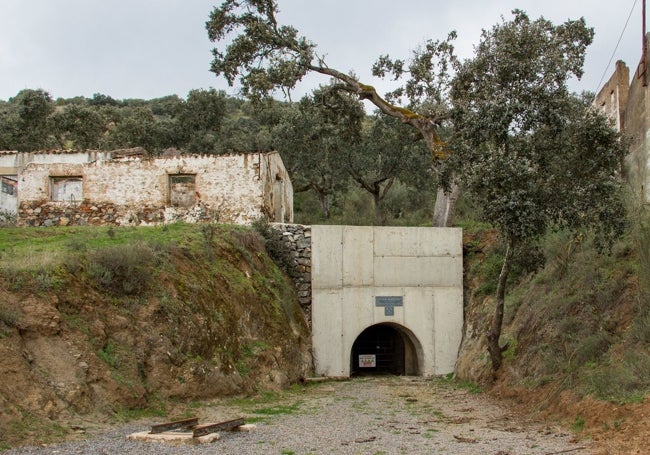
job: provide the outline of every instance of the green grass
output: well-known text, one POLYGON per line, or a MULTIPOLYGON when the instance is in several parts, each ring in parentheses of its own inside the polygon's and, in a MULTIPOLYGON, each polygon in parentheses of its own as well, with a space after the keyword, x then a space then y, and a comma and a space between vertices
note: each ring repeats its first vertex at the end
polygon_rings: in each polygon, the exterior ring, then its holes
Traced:
POLYGON ((581 416, 576 416, 573 423, 572 424, 572 428, 574 432, 580 433, 584 431, 585 425, 585 421, 583 417, 581 416))
POLYGON ((41 419, 24 410, 20 410, 21 414, 21 419, 10 422, 9 430, 6 434, 0 433, 0 450, 9 449, 17 441, 24 441, 37 440, 41 443, 45 443, 53 441, 59 441, 67 434, 69 430, 58 423, 41 419))
POLYGON ((479 385, 474 382, 466 380, 459 380, 455 378, 453 373, 451 373, 446 376, 438 379, 434 379, 434 381, 438 381, 444 384, 450 385, 459 389, 465 390, 473 394, 479 394, 483 392, 483 389, 479 385))
POLYGON ((293 414, 301 408, 302 401, 298 401, 290 405, 279 405, 268 407, 263 407, 252 410, 256 414, 268 416, 283 415, 293 414))
MULTIPOLYGON (((199 253, 205 250, 206 238, 201 225, 188 225, 181 222, 162 226, 120 227, 105 227, 87 226, 32 228, 6 227, 0 229, 0 269, 7 267, 18 270, 38 270, 42 268, 48 269, 57 265, 64 265, 69 254, 113 246, 131 244, 139 242, 152 245, 152 247, 164 247, 172 245, 186 249, 193 253, 199 253)), ((223 233, 246 229, 227 225, 213 225, 211 232, 211 240, 218 243, 223 241, 223 233)))
POLYGON ((157 417, 165 417, 166 413, 162 405, 156 405, 150 407, 139 409, 119 408, 114 416, 114 420, 121 423, 124 423, 144 418, 157 417))

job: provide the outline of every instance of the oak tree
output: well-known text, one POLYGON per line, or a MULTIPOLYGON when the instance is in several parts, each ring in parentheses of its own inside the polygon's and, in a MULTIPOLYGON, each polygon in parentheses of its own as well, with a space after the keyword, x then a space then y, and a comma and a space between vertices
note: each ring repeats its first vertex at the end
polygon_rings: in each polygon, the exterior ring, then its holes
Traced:
POLYGON ((420 179, 422 175, 427 176, 428 165, 427 154, 423 149, 421 141, 414 141, 412 131, 396 119, 386 116, 376 115, 371 118, 369 127, 364 129, 362 139, 359 143, 350 146, 345 149, 345 168, 354 182, 361 188, 372 196, 375 213, 375 223, 379 225, 386 225, 386 214, 383 204, 391 189, 399 181, 409 183, 415 182, 420 179))
POLYGON ((507 281, 514 253, 517 249, 537 239, 550 228, 594 229, 602 240, 610 240, 622 229, 623 207, 620 198, 621 181, 618 170, 626 149, 606 118, 592 108, 587 100, 569 92, 567 82, 571 76, 581 77, 586 47, 592 42, 593 32, 582 19, 555 25, 543 18, 532 20, 522 11, 515 10, 511 21, 505 20, 484 32, 473 57, 462 64, 452 84, 451 96, 456 150, 448 164, 455 165, 468 198, 480 209, 482 217, 498 229, 506 245, 506 249, 497 285, 494 317, 486 333, 493 372, 499 370, 505 345, 500 344, 507 281))
POLYGON ((287 110, 273 132, 274 142, 280 151, 283 159, 294 180, 294 192, 313 191, 320 202, 322 216, 326 219, 330 217, 330 204, 332 195, 346 186, 348 175, 345 159, 349 150, 361 141, 362 122, 365 117, 365 113, 359 101, 348 95, 336 90, 331 85, 322 87, 305 96, 294 106, 287 110))
POLYGON ((32 151, 47 148, 51 146, 49 115, 54 111, 54 103, 49 93, 40 89, 23 89, 14 97, 9 99, 4 109, 0 114, 0 145, 4 148, 14 149, 20 151, 32 151))
MULTIPOLYGON (((383 114, 394 117, 416 129, 427 145, 435 168, 439 160, 445 157, 447 150, 438 134, 438 127, 446 117, 444 95, 451 66, 455 60, 450 42, 456 35, 451 34, 444 40, 439 41, 431 40, 415 51, 409 61, 393 60, 386 56, 381 56, 372 71, 378 76, 392 75, 396 79, 409 78, 404 86, 386 97, 382 96, 370 85, 362 83, 352 73, 329 67, 326 63, 324 55, 316 53, 316 45, 303 36, 292 26, 278 24, 277 18, 278 6, 276 0, 226 0, 212 11, 206 26, 210 40, 218 44, 214 50, 211 71, 224 77, 231 86, 238 80, 245 96, 258 100, 268 96, 278 89, 288 93, 308 73, 318 73, 336 80, 338 88, 374 104, 383 114), (408 105, 402 107, 398 102, 402 99, 408 100, 408 105)), ((433 222, 437 225, 449 225, 457 194, 456 187, 450 186, 454 191, 439 191, 435 212, 439 215, 433 222)))

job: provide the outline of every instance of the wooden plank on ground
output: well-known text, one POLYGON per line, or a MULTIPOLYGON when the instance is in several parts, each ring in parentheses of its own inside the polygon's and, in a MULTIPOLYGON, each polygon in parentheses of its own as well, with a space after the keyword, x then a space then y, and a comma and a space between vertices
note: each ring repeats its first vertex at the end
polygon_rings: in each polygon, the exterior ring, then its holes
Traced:
POLYGON ((151 433, 155 434, 180 429, 190 429, 198 425, 198 418, 190 418, 187 419, 170 422, 160 424, 152 425, 151 429, 151 433))
POLYGON ((219 431, 229 431, 242 425, 245 423, 244 418, 239 418, 231 420, 218 423, 199 425, 193 428, 193 437, 198 437, 202 436, 219 431))

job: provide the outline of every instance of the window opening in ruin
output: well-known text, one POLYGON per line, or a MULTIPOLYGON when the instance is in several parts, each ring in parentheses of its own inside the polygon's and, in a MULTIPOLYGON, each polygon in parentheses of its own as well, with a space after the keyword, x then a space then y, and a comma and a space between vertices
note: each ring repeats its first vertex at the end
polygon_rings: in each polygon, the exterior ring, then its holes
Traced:
POLYGON ((17 196, 17 176, 1 176, 1 192, 10 196, 17 196))
POLYGON ((170 205, 176 207, 192 207, 196 202, 195 174, 175 174, 173 175, 169 175, 169 186, 170 190, 169 193, 170 205))
POLYGON ((74 203, 79 202, 83 199, 83 180, 81 176, 76 176, 72 177, 50 177, 51 197, 52 202, 53 201, 74 203))

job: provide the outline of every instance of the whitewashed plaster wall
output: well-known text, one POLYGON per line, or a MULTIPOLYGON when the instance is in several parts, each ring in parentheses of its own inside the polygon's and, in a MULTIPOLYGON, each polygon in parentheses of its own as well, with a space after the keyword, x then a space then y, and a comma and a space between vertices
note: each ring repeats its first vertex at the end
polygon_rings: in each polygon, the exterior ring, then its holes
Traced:
POLYGON ((19 204, 32 207, 34 202, 43 201, 51 206, 65 203, 50 201, 50 186, 52 177, 81 177, 83 181, 83 200, 91 204, 109 202, 120 206, 123 210, 145 206, 165 208, 165 216, 173 216, 176 209, 169 207, 169 175, 190 174, 195 176, 196 203, 217 214, 219 222, 241 224, 248 224, 264 215, 273 214, 274 210, 265 206, 276 200, 286 207, 287 221, 292 220, 293 210, 292 192, 275 195, 273 182, 270 186, 265 180, 272 177, 268 172, 261 173, 261 169, 273 169, 273 180, 279 174, 290 190, 291 182, 277 153, 259 154, 209 155, 183 155, 167 158, 142 159, 138 158, 128 158, 80 164, 61 163, 57 162, 45 164, 31 163, 24 169, 19 182, 19 204))

